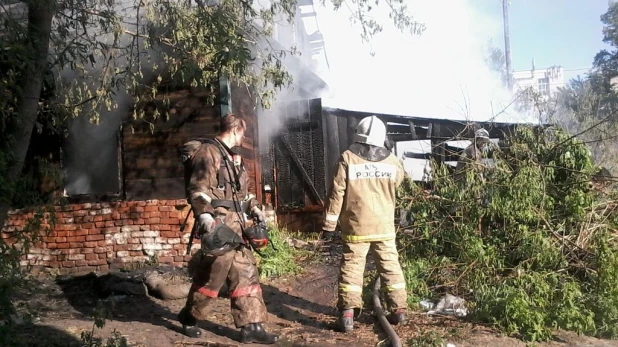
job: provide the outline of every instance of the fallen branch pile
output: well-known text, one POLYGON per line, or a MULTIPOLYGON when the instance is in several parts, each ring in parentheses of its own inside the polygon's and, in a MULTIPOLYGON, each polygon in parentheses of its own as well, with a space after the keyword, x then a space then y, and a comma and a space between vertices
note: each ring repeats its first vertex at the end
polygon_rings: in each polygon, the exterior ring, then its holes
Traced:
POLYGON ((532 341, 548 340, 554 327, 598 336, 617 337, 618 333, 618 255, 615 239, 617 201, 610 189, 599 190, 595 168, 587 147, 558 129, 534 129, 521 127, 491 153, 496 164, 493 168, 476 167, 469 170, 464 181, 455 181, 444 166, 435 166, 433 172, 434 187, 430 197, 411 182, 406 182, 400 192, 399 206, 414 218, 412 225, 398 236, 408 287, 412 291, 409 304, 416 305, 422 299, 432 299, 448 293, 463 297, 472 305, 470 319, 494 324, 508 334, 532 341))

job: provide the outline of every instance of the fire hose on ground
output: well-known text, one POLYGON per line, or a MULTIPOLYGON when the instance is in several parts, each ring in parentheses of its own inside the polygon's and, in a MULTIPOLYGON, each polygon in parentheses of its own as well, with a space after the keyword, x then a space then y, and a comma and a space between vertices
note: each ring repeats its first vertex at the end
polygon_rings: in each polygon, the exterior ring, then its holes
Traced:
POLYGON ((391 325, 388 321, 383 310, 380 297, 380 293, 381 281, 379 275, 375 281, 373 294, 374 306, 375 313, 383 329, 386 333, 391 342, 391 347, 402 347, 401 341, 399 337, 391 325))

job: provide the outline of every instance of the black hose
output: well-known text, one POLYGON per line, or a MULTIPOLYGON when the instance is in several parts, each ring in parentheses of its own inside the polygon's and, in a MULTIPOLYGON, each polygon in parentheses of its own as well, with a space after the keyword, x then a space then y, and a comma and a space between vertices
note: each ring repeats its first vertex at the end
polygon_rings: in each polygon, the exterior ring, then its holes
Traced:
POLYGON ((391 342, 391 347, 402 347, 401 341, 399 337, 391 325, 388 321, 383 310, 380 298, 380 291, 381 283, 379 275, 375 281, 373 295, 374 305, 374 309, 380 323, 382 327, 386 333, 391 342))

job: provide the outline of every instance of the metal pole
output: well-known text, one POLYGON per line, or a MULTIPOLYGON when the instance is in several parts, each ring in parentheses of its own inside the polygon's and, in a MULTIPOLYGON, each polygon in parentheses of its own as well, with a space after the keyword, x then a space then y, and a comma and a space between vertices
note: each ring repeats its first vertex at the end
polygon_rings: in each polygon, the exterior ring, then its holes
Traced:
POLYGON ((503 17, 504 31, 505 57, 505 61, 507 76, 507 86, 509 91, 512 92, 512 74, 511 65, 510 42, 509 32, 508 17, 508 0, 502 0, 503 17))

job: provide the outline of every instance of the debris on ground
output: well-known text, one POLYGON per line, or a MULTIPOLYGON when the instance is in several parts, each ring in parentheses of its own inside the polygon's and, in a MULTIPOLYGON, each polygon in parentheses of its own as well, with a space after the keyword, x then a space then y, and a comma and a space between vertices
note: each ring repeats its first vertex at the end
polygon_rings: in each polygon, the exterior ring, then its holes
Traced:
POLYGON ((446 294, 435 304, 428 300, 423 300, 418 304, 426 311, 427 315, 439 314, 452 315, 458 317, 463 317, 467 316, 468 310, 464 299, 450 294, 446 294))
MULTIPOLYGON (((210 308, 211 313, 203 324, 205 336, 194 341, 182 335, 177 315, 184 305, 186 300, 161 300, 146 292, 134 289, 147 283, 156 284, 159 277, 174 278, 180 283, 189 280, 186 270, 158 265, 128 271, 53 279, 42 279, 23 292, 17 305, 26 305, 41 321, 20 328, 20 334, 31 335, 31 339, 40 340, 39 336, 47 337, 56 334, 63 342, 69 334, 76 342, 72 344, 65 343, 61 346, 81 346, 78 342, 83 332, 93 333, 96 337, 105 340, 116 331, 129 340, 132 346, 165 347, 188 346, 240 346, 238 331, 230 314, 230 301, 222 297, 215 300, 210 308), (108 314, 103 329, 93 329, 93 313, 106 297, 109 304, 103 306, 108 314)), ((316 250, 329 254, 332 261, 322 259, 317 263, 303 264, 303 274, 264 280, 262 284, 263 295, 269 314, 268 329, 281 335, 281 346, 337 347, 344 344, 360 347, 373 347, 387 338, 381 329, 376 329, 376 321, 370 308, 360 313, 353 334, 338 333, 336 304, 337 298, 338 259, 341 253, 341 243, 322 242, 316 250)), ((404 344, 428 331, 434 332, 432 339, 417 339, 424 341, 433 341, 432 346, 457 347, 508 346, 525 347, 525 343, 512 338, 500 337, 489 327, 476 325, 450 315, 411 314, 409 323, 394 327, 404 344)), ((618 347, 618 342, 595 339, 566 333, 560 336, 564 343, 537 344, 540 347, 579 346, 618 347)), ((450 296, 442 301, 430 302, 424 311, 457 309, 457 296, 450 296)))

